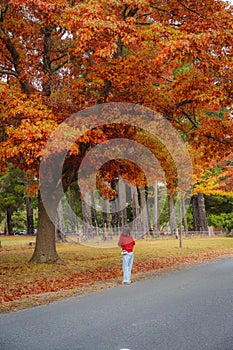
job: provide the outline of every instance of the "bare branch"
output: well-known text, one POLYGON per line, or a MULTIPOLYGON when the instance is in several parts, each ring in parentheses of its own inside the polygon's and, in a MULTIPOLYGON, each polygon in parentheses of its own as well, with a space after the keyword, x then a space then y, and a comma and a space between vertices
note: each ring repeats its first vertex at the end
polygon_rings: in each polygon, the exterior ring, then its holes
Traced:
POLYGON ((8 70, 0 70, 0 74, 5 75, 11 75, 17 77, 18 77, 18 73, 14 72, 16 71, 8 70))
POLYGON ((149 26, 154 23, 150 22, 140 22, 136 21, 135 24, 138 25, 149 26))
POLYGON ((124 9, 122 15, 122 19, 125 21, 127 17, 126 14, 126 12, 128 8, 127 4, 126 6, 125 4, 124 9))
POLYGON ((150 7, 159 11, 168 13, 168 11, 164 9, 163 9, 151 4, 150 6, 149 4, 150 7))
POLYGON ((205 133, 202 135, 209 139, 212 139, 218 142, 218 143, 230 145, 233 145, 233 141, 227 140, 223 140, 209 134, 205 134, 205 133))
POLYGON ((62 62, 58 65, 52 68, 52 73, 56 72, 57 71, 61 68, 67 63, 68 63, 68 59, 62 62))
POLYGON ((3 22, 5 15, 9 7, 9 4, 6 4, 4 10, 0 10, 0 22, 3 22))
POLYGON ((128 15, 127 13, 127 17, 134 17, 135 15, 139 10, 137 6, 134 6, 134 8, 129 10, 128 15))
POLYGON ((198 126, 189 115, 186 111, 182 110, 182 114, 187 117, 187 118, 191 123, 194 127, 194 128, 198 128, 198 126))
POLYGON ((125 22, 126 18, 133 17, 134 17, 139 10, 140 9, 136 6, 132 7, 134 8, 129 9, 128 14, 127 11, 129 7, 130 6, 125 5, 124 8, 122 15, 122 18, 125 22))
POLYGON ((149 16, 153 13, 151 11, 150 13, 146 13, 141 15, 138 15, 137 18, 140 18, 149 16))

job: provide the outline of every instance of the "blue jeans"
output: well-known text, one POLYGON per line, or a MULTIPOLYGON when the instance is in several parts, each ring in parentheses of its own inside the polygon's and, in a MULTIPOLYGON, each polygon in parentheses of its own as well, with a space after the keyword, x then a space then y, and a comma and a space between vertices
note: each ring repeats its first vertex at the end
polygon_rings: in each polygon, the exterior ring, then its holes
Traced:
POLYGON ((123 282, 131 282, 131 272, 134 258, 134 254, 135 253, 131 252, 124 255, 123 256, 123 282))

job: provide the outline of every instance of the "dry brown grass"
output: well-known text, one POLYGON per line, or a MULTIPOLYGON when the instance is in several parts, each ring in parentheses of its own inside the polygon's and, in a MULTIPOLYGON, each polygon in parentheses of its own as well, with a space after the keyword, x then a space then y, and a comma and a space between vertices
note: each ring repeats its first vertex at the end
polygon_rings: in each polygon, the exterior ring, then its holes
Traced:
MULTIPOLYGON (((41 304, 90 291, 111 287, 121 283, 122 274, 121 267, 121 256, 119 248, 96 248, 73 243, 58 244, 57 249, 60 256, 66 263, 66 265, 43 264, 39 265, 30 264, 29 260, 32 255, 34 247, 29 247, 29 242, 35 241, 35 237, 0 237, 3 248, 0 252, 0 273, 1 277, 0 288, 0 312, 14 311, 22 308, 41 304)), ((159 239, 148 241, 136 241, 133 275, 134 281, 166 271, 197 263, 231 255, 233 254, 233 239, 224 237, 214 238, 188 238, 183 241, 184 245, 181 250, 177 239, 159 239)))

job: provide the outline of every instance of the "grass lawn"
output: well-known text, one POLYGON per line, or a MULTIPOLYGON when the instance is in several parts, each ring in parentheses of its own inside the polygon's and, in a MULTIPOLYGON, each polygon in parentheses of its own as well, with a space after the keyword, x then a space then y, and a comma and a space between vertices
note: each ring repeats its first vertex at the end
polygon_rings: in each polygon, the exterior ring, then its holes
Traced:
MULTIPOLYGON (((73 243, 57 244, 58 253, 65 263, 64 265, 42 264, 38 265, 30 264, 29 260, 33 253, 34 247, 29 246, 29 242, 35 242, 35 237, 21 236, 1 236, 0 240, 2 245, 0 252, 0 312, 14 311, 23 308, 43 304, 71 296, 115 286, 121 283, 122 277, 122 267, 121 256, 119 247, 111 247, 101 248, 92 247, 73 243)), ((183 238, 183 249, 180 249, 178 239, 157 239, 146 241, 137 241, 135 248, 135 259, 133 269, 133 280, 138 280, 159 274, 163 272, 174 270, 213 259, 233 255, 233 238, 217 237, 205 237, 201 238, 183 238)))

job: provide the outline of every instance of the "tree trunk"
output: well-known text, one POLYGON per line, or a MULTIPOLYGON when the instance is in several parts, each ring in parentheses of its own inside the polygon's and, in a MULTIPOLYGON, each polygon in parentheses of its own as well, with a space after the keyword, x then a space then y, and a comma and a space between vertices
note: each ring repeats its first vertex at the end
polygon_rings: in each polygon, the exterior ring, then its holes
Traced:
POLYGON ((197 196, 193 196, 191 201, 192 205, 193 221, 193 230, 196 231, 200 231, 200 223, 199 216, 198 205, 197 196))
POLYGON ((117 197, 116 196, 114 202, 113 200, 111 204, 112 210, 112 223, 113 233, 116 235, 120 233, 118 232, 119 222, 118 201, 117 197))
POLYGON ((69 205, 67 206, 66 213, 68 221, 69 221, 70 229, 72 233, 72 234, 77 233, 78 229, 78 223, 76 218, 73 213, 71 207, 72 209, 72 199, 71 192, 70 188, 69 188, 66 193, 67 199, 69 205))
POLYGON ((95 200, 93 191, 92 191, 91 195, 91 199, 92 209, 91 207, 93 222, 96 229, 96 234, 98 235, 99 230, 98 229, 98 220, 96 208, 95 204, 95 200))
POLYGON ((37 263, 49 263, 47 262, 56 263, 62 263, 62 260, 60 259, 56 250, 55 237, 55 226, 49 217, 44 207, 40 194, 39 193, 38 200, 38 228, 36 240, 36 246, 32 257, 30 261, 37 263))
POLYGON ((149 231, 151 231, 151 227, 150 212, 149 208, 148 195, 148 189, 147 191, 145 187, 146 202, 147 214, 147 222, 149 231))
POLYGON ((203 193, 198 193, 198 204, 200 220, 201 227, 201 231, 209 232, 208 231, 207 219, 206 215, 205 204, 204 197, 203 193))
POLYGON ((102 199, 102 214, 103 232, 103 236, 104 240, 107 240, 109 237, 110 219, 109 211, 110 209, 110 205, 108 200, 104 199, 102 199))
POLYGON ((7 227, 8 235, 13 235, 13 230, 12 215, 12 210, 11 208, 7 208, 6 212, 7 220, 7 227))
POLYGON ((140 236, 142 229, 140 223, 140 208, 138 198, 138 193, 137 188, 135 185, 131 185, 131 189, 132 205, 132 210, 133 222, 132 229, 134 237, 136 238, 139 236, 140 236))
POLYGON ((149 217, 148 208, 147 204, 146 199, 145 187, 140 189, 141 207, 142 226, 143 233, 148 233, 149 231, 149 217))
POLYGON ((26 198, 26 204, 27 220, 27 234, 29 235, 33 235, 34 233, 34 225, 33 214, 33 210, 31 206, 31 202, 32 202, 31 198, 27 197, 26 198))
POLYGON ((8 234, 7 223, 7 213, 4 220, 4 235, 7 235, 8 234))
POLYGON ((60 201, 57 208, 56 217, 56 223, 55 234, 55 238, 56 242, 67 242, 65 233, 64 232, 65 229, 64 224, 64 218, 63 211, 62 202, 60 201))
POLYGON ((92 223, 91 208, 87 201, 86 202, 83 198, 82 200, 82 208, 83 226, 83 231, 84 237, 89 238, 90 238, 93 236, 92 227, 92 223))
POLYGON ((159 205, 158 188, 158 183, 159 182, 155 181, 154 186, 154 229, 155 233, 158 233, 160 230, 159 213, 159 205))
POLYGON ((205 207, 204 196, 202 193, 198 193, 198 195, 192 197, 192 205, 193 213, 194 227, 194 231, 203 231, 207 232, 208 230, 207 220, 206 215, 205 207))
POLYGON ((176 235, 177 237, 177 224, 176 217, 175 213, 174 200, 173 196, 168 196, 169 210, 170 226, 170 230, 172 235, 176 235))
POLYGON ((119 216, 120 226, 123 227, 123 226, 127 225, 127 219, 126 202, 126 186, 124 180, 120 176, 118 184, 119 186, 118 192, 119 210, 119 216))
POLYGON ((184 225, 184 228, 185 232, 188 232, 188 227, 187 218, 185 204, 185 200, 183 196, 182 195, 181 201, 182 209, 182 213, 184 225))
POLYGON ((102 215, 103 223, 103 227, 105 227, 109 228, 110 226, 110 218, 109 214, 110 210, 110 205, 108 200, 104 199, 102 201, 102 215))

